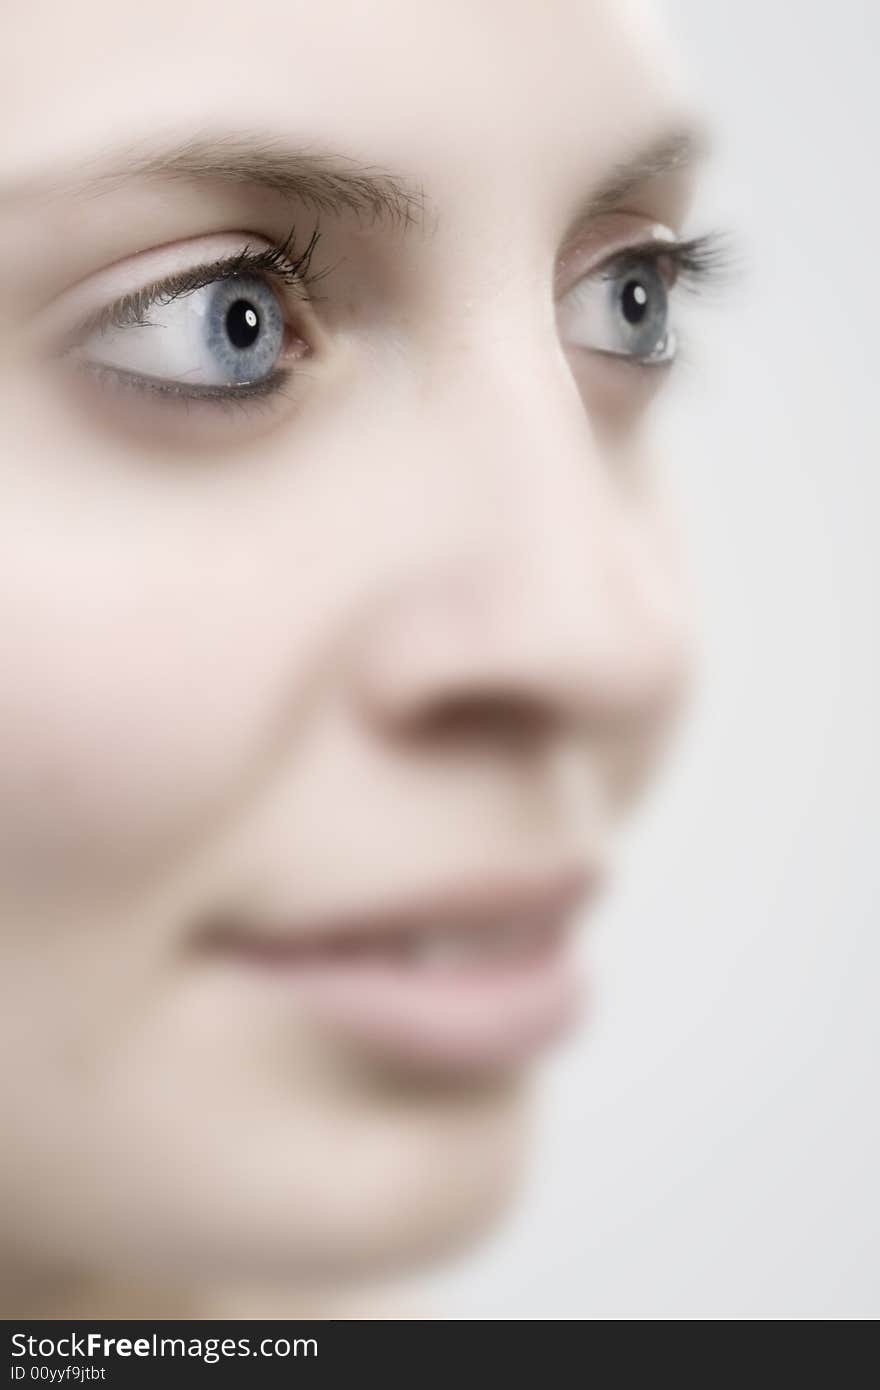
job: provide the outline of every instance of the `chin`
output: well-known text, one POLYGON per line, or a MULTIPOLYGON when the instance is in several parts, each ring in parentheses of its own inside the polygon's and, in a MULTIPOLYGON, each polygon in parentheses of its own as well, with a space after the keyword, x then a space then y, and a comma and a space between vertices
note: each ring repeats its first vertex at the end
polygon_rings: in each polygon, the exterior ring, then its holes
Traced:
POLYGON ((69 1270, 90 1279, 187 1289, 247 1281, 310 1286, 361 1284, 426 1267, 465 1250, 496 1226, 514 1198, 522 1166, 529 1090, 522 1075, 431 1083, 375 1075, 352 1088, 325 1087, 311 1096, 236 1105, 234 1095, 224 1113, 211 1106, 140 1108, 110 1133, 97 1126, 74 1164, 58 1150, 58 1173, 40 1173, 41 1212, 26 1219, 26 1204, 18 1207, 26 1226, 19 1234, 32 1249, 35 1266, 69 1270), (39 1230, 40 1250, 33 1250, 33 1236, 39 1230))
POLYGON ((436 1085, 381 1081, 348 1109, 324 1101, 310 1113, 260 1139, 252 1130, 247 1149, 231 1149, 202 1186, 199 1199, 188 1204, 190 1241, 174 1241, 173 1263, 198 1263, 202 1274, 307 1283, 366 1281, 424 1267, 467 1249, 494 1228, 512 1204, 520 1179, 527 1130, 527 1090, 522 1077, 505 1077, 478 1084, 436 1085))

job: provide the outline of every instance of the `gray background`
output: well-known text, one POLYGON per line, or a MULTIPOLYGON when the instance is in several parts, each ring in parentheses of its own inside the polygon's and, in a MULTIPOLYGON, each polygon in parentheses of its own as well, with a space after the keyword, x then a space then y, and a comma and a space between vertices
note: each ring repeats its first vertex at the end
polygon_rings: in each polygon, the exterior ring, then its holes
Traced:
POLYGON ((877 1082, 879 951, 876 835, 880 824, 878 477, 878 168, 880 5, 772 0, 670 0, 666 6, 718 134, 718 170, 692 225, 732 220, 748 255, 746 279, 716 309, 702 310, 663 419, 670 482, 685 520, 705 633, 702 685, 677 753, 626 842, 619 888, 588 934, 595 1000, 590 1024, 546 1072, 539 1138, 523 1202, 494 1243, 437 1281, 449 1314, 621 1318, 865 1318, 880 1314, 877 1082))

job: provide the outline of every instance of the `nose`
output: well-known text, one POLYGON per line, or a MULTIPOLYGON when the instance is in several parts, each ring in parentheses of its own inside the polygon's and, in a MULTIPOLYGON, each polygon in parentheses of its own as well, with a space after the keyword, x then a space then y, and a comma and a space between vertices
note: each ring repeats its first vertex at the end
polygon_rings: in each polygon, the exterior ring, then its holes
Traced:
POLYGON ((460 527, 425 528, 421 555, 390 577, 369 605, 358 645, 356 687, 367 716, 395 734, 455 729, 536 736, 644 732, 675 706, 687 676, 689 644, 675 551, 653 501, 614 474, 619 463, 603 455, 579 397, 545 380, 528 399, 487 383, 483 374, 478 400, 465 401, 433 432, 430 456, 426 457, 424 421, 416 454, 421 468, 451 470, 469 484, 459 489, 460 527))

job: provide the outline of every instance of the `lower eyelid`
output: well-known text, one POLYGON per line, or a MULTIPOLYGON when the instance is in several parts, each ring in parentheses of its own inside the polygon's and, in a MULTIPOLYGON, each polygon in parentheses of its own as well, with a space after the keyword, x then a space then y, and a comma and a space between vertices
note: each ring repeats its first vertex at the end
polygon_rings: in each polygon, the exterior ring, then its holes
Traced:
POLYGON ((76 344, 59 354, 61 359, 71 360, 80 375, 89 378, 101 389, 118 394, 130 392, 149 397, 159 398, 168 403, 203 403, 208 406, 239 405, 266 400, 276 394, 286 385, 297 370, 296 364, 312 356, 314 351, 289 322, 285 326, 285 341, 275 369, 253 382, 200 384, 188 382, 180 378, 154 376, 80 356, 76 344))
MULTIPOLYGON (((59 363, 59 386, 68 408, 76 414, 82 427, 109 445, 108 463, 115 468, 123 457, 137 467, 140 461, 150 468, 157 457, 202 458, 215 463, 230 455, 236 457, 254 441, 291 426, 311 402, 317 382, 305 366, 302 371, 280 368, 253 386, 235 389, 213 388, 218 394, 207 394, 204 389, 131 375, 127 378, 118 368, 59 363)), ((96 461, 104 458, 99 448, 95 455, 96 461)))
POLYGON ((79 368, 99 381, 126 390, 131 390, 178 400, 226 402, 264 398, 272 395, 287 383, 291 376, 290 369, 278 368, 257 382, 225 386, 198 385, 176 380, 153 378, 101 364, 82 362, 79 368))
POLYGON ((606 349, 588 347, 583 345, 573 345, 568 349, 580 359, 597 359, 604 366, 613 370, 618 369, 629 372, 642 372, 659 375, 674 368, 677 352, 666 358, 651 359, 627 353, 621 353, 606 349))
POLYGON ((280 367, 260 382, 230 390, 223 387, 194 387, 126 373, 118 369, 81 362, 64 373, 69 387, 71 405, 84 413, 91 427, 122 439, 149 456, 164 450, 196 455, 208 449, 213 459, 278 426, 280 422, 298 414, 308 395, 299 373, 280 367))

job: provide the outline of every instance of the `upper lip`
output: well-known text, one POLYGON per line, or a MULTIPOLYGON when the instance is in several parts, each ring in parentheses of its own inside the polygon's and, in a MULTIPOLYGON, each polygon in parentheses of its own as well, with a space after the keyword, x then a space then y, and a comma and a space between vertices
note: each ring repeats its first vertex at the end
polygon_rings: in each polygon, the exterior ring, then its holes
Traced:
POLYGON ((213 919, 203 935, 214 943, 269 944, 276 946, 424 930, 447 924, 461 930, 500 927, 513 922, 546 923, 548 928, 565 922, 597 892, 602 876, 599 867, 578 864, 536 874, 510 871, 455 882, 350 911, 304 917, 279 914, 250 920, 245 913, 213 919))

